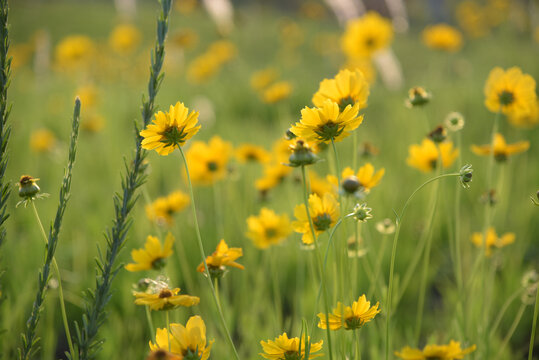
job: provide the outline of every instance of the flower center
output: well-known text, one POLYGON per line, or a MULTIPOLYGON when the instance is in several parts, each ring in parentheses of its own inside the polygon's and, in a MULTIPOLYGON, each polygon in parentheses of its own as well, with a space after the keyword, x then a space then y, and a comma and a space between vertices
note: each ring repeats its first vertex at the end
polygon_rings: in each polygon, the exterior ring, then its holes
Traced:
POLYGON ((173 295, 172 291, 171 291, 168 289, 163 289, 159 294, 159 298, 165 298, 172 297, 173 295))
POLYGON ((332 220, 330 215, 326 213, 318 215, 314 218, 313 219, 313 223, 316 230, 320 231, 324 231, 328 229, 330 227, 332 220))
POLYGON ((501 105, 506 106, 507 106, 513 103, 514 101, 514 95, 512 92, 505 90, 499 93, 499 101, 501 105))
POLYGON ((162 137, 161 142, 166 144, 167 146, 182 145, 185 141, 184 137, 185 139, 186 134, 183 132, 183 128, 179 129, 175 126, 171 126, 167 128, 160 134, 162 137))
POLYGON ((361 184, 359 180, 356 176, 352 176, 345 178, 342 182, 342 187, 344 191, 348 194, 352 194, 356 192, 361 186, 361 184))
POLYGON ((315 133, 319 136, 320 140, 327 141, 334 139, 340 135, 343 131, 345 127, 340 127, 338 123, 335 123, 331 120, 320 126, 315 130, 315 133))
POLYGON ((164 258, 156 258, 156 259, 152 261, 151 265, 153 270, 159 270, 163 268, 165 266, 166 262, 164 258))
POLYGON ((369 48, 369 49, 374 47, 376 43, 376 40, 372 37, 367 37, 364 43, 367 48, 369 48))
POLYGON ((351 96, 347 96, 349 97, 342 98, 339 102, 339 109, 341 112, 349 105, 354 106, 356 102, 355 101, 351 96))
POLYGON ((357 317, 353 317, 345 319, 346 329, 349 330, 355 329, 359 328, 364 325, 364 321, 361 318, 357 317))
POLYGON ((268 228, 266 229, 265 230, 265 235, 267 238, 271 238, 275 237, 278 233, 276 229, 274 228, 268 228))
POLYGON ((210 172, 214 172, 218 170, 218 165, 215 161, 211 161, 207 163, 207 168, 210 172))
POLYGON ((495 150, 494 154, 495 160, 498 162, 505 162, 507 159, 507 154, 504 152, 496 152, 495 150))

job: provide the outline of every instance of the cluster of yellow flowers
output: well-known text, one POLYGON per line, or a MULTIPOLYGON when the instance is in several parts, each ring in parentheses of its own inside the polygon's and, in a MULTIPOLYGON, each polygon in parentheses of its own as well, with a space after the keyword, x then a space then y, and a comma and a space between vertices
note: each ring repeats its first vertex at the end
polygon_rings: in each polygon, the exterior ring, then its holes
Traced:
POLYGON ((289 97, 293 89, 292 85, 287 81, 278 81, 278 73, 276 69, 270 67, 265 69, 254 72, 251 76, 250 83, 252 88, 257 91, 260 97, 265 103, 272 104, 279 102, 289 97))
POLYGON ((195 58, 189 65, 187 71, 188 80, 196 84, 205 82, 218 73, 221 67, 232 60, 236 55, 237 51, 236 47, 232 42, 225 40, 220 40, 211 44, 203 54, 195 58))

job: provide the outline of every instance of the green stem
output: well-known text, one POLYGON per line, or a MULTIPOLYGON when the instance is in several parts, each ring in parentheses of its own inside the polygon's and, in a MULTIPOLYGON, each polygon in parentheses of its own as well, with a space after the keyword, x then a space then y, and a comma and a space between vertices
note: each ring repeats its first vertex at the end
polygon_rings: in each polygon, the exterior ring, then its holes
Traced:
POLYGON ((356 336, 356 358, 357 360, 361 360, 360 343, 359 329, 355 329, 354 332, 356 336))
POLYGON ((532 360, 533 356, 533 349, 535 340, 535 336, 537 321, 539 310, 539 284, 537 284, 537 288, 536 295, 532 325, 529 348, 528 360, 532 360))
POLYGON ((156 339, 155 330, 153 325, 153 321, 151 315, 151 311, 149 306, 145 306, 145 310, 147 322, 150 330, 152 340, 155 339, 156 339))
POLYGON ((171 352, 171 333, 169 317, 169 310, 165 311, 166 321, 167 330, 168 344, 168 351, 171 352))
POLYGON ((389 360, 390 336, 390 323, 392 303, 392 290, 394 274, 394 270, 397 246, 402 222, 406 210, 410 202, 413 198, 417 192, 430 183, 437 180, 446 177, 457 176, 461 175, 458 173, 452 173, 440 175, 428 180, 418 187, 409 197, 406 201, 401 212, 397 217, 396 224, 397 226, 393 242, 390 264, 390 271, 388 284, 387 303, 386 332, 385 356, 386 360, 389 360))
POLYGON ((490 337, 492 338, 494 335, 505 313, 513 301, 527 289, 520 287, 519 288, 519 289, 512 294, 505 302, 502 306, 495 321, 490 330, 490 337))
POLYGON ((502 356, 503 352, 509 341, 513 335, 522 317, 526 307, 527 306, 523 303, 520 307, 514 320, 507 334, 503 340, 502 344, 497 354, 496 360, 500 358, 502 356))
MULTIPOLYGON (((313 240, 315 246, 315 250, 318 268, 321 281, 322 292, 323 292, 324 307, 326 318, 326 331, 327 335, 329 352, 329 356, 330 360, 334 359, 333 358, 332 347, 330 330, 329 323, 329 308, 327 291, 326 284, 325 275, 322 262, 320 255, 319 246, 316 235, 313 222, 310 213, 309 205, 308 200, 308 195, 307 182, 305 171, 305 166, 301 166, 302 175, 304 192, 304 202, 313 240)), ((329 242, 328 245, 329 248, 329 242)))
MULTIPOLYGON (((60 271, 56 260, 54 256, 52 260, 54 270, 58 279, 58 289, 61 311, 64 328, 65 331, 69 349, 71 354, 74 354, 74 349, 69 328, 63 292, 62 283, 60 271)), ((31 201, 33 211, 39 226, 41 233, 46 244, 48 244, 48 239, 41 221, 36 207, 34 201, 31 201)))
POLYGON ((372 280, 371 284, 367 293, 367 298, 369 299, 373 296, 374 289, 378 282, 378 279, 380 275, 382 266, 383 258, 384 256, 387 243, 387 237, 385 234, 382 239, 382 244, 380 249, 379 250, 378 256, 376 262, 376 266, 373 280, 372 280))
POLYGON ((219 185, 216 181, 213 185, 213 189, 214 205, 215 215, 218 232, 219 233, 217 237, 220 238, 224 237, 224 221, 222 209, 221 205, 222 201, 222 197, 219 185))
POLYGON ((188 182, 188 186, 192 205, 191 207, 195 224, 195 228, 197 237, 197 241, 200 253, 204 266, 205 272, 205 276, 207 280, 210 287, 215 304, 216 304, 220 319, 228 341, 233 351, 235 359, 239 360, 239 356, 236 349, 227 326, 226 323, 221 306, 211 279, 206 261, 206 257, 203 245, 197 216, 196 207, 194 196, 193 188, 189 172, 187 161, 183 152, 182 148, 178 146, 184 165, 186 172, 188 182))

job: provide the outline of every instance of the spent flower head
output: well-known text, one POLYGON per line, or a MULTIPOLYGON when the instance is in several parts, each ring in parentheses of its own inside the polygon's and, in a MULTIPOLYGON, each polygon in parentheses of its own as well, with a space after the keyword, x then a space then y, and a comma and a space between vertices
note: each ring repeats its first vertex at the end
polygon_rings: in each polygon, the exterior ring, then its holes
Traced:
POLYGON ((395 222, 388 218, 385 219, 376 223, 376 230, 382 234, 384 235, 388 235, 394 233, 396 228, 395 223, 395 222))
POLYGON ((405 101, 405 105, 409 108, 420 106, 423 106, 430 102, 431 97, 432 97, 430 93, 426 91, 423 87, 414 87, 409 90, 408 98, 405 101))
POLYGON ((371 213, 372 209, 367 207, 367 206, 366 202, 362 204, 356 204, 354 208, 353 213, 351 214, 357 221, 361 222, 365 222, 373 217, 371 213))
POLYGON ((471 164, 465 164, 460 170, 459 174, 459 179, 461 183, 461 185, 465 188, 469 188, 470 186, 470 182, 472 181, 472 177, 473 169, 471 164))
POLYGON ((428 138, 429 138, 436 143, 440 143, 446 140, 447 136, 447 131, 444 126, 440 125, 437 126, 437 127, 428 134, 428 138))
POLYGON ((290 145, 292 153, 289 157, 289 162, 288 166, 295 167, 310 165, 314 164, 320 160, 318 156, 314 153, 312 149, 307 142, 301 139, 295 139, 294 143, 290 145))
POLYGON ((46 193, 40 193, 40 188, 36 183, 39 178, 34 178, 29 175, 22 175, 18 183, 19 189, 18 194, 23 200, 19 201, 16 206, 18 207, 19 205, 24 204, 25 206, 34 200, 47 197, 50 195, 46 193))
POLYGON ((459 131, 464 127, 465 123, 464 118, 462 114, 458 112, 450 112, 446 117, 444 121, 445 127, 449 130, 453 132, 455 132, 459 131))

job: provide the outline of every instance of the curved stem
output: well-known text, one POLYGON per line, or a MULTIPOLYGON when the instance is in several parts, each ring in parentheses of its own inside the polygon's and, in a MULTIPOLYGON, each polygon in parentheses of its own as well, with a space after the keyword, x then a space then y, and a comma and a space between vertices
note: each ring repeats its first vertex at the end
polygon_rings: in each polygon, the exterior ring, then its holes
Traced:
POLYGON ((523 302, 520 307, 510 328, 501 345, 497 355, 496 360, 500 358, 502 355, 504 350, 515 331, 524 313, 526 306, 523 302))
MULTIPOLYGON (((60 303, 62 318, 68 344, 69 349, 71 354, 74 354, 74 348, 72 342, 67 315, 66 311, 61 278, 60 272, 55 256, 52 260, 54 270, 58 279, 58 291, 60 303)), ((48 238, 45 231, 41 221, 36 207, 34 201, 31 201, 33 211, 39 226, 41 233, 46 244, 48 244, 48 238)))
POLYGON ((233 351, 235 359, 239 360, 239 356, 236 349, 227 326, 223 313, 222 309, 219 302, 216 291, 213 285, 206 261, 206 257, 202 241, 196 210, 196 206, 194 196, 193 188, 190 176, 187 162, 182 148, 178 146, 184 165, 186 172, 188 182, 188 186, 192 205, 191 207, 195 224, 195 228, 197 237, 197 241, 202 261, 204 265, 205 277, 207 280, 211 290, 214 301, 217 307, 218 313, 228 341, 233 351))
POLYGON ((527 289, 521 287, 511 295, 505 302, 502 306, 500 311, 494 323, 491 328, 489 337, 490 335, 491 339, 494 335, 503 317, 503 316, 513 301, 527 289))

